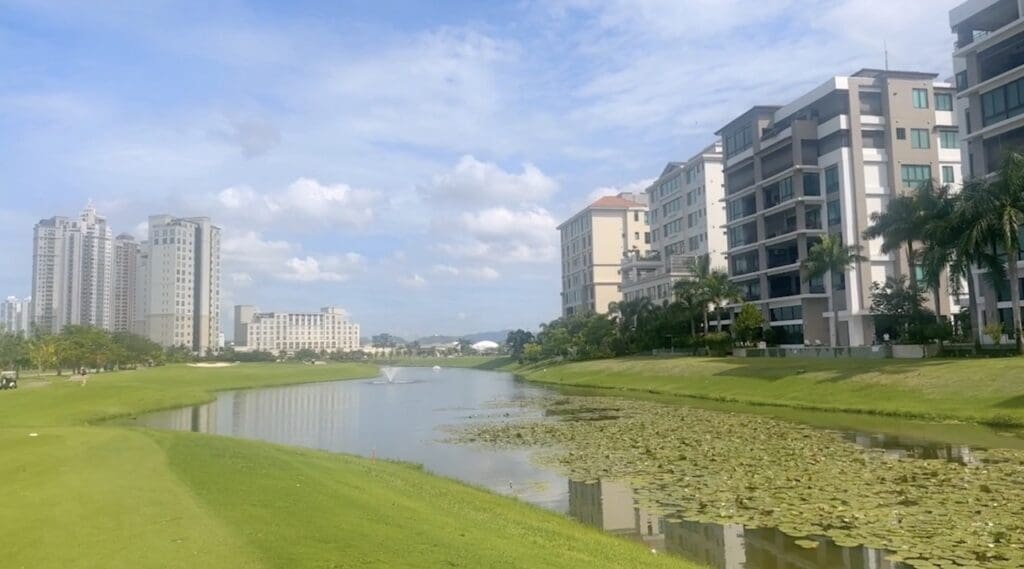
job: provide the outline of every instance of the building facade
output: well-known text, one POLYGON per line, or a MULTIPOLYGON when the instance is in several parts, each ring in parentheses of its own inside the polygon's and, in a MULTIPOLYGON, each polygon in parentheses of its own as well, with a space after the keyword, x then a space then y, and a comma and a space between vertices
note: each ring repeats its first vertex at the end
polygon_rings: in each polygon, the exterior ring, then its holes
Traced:
POLYGON ((158 215, 149 217, 148 239, 142 245, 137 258, 135 330, 162 346, 184 346, 199 354, 217 347, 220 315, 220 228, 212 224, 209 218, 178 218, 167 215, 158 215))
MULTIPOLYGON (((927 179, 955 185, 962 182, 953 85, 937 82, 935 74, 864 69, 850 76, 836 76, 785 106, 755 106, 723 127, 718 133, 723 139, 729 275, 739 286, 746 301, 760 305, 780 344, 866 345, 875 342, 870 306, 871 284, 899 275, 915 278, 903 251, 883 255, 880 240, 861 239, 872 213, 885 211, 891 198, 908 191, 927 179), (833 292, 822 279, 808 279, 799 267, 811 247, 826 233, 839 234, 845 244, 859 246, 866 259, 836 278, 833 292), (833 338, 831 318, 839 318, 839 338, 833 338), (837 315, 828 310, 828 297, 834 296, 837 315)), ((942 313, 949 314, 951 302, 942 297, 942 313)))
MULTIPOLYGON (((1005 154, 1010 151, 1024 152, 1024 59, 1019 55, 1024 47, 1024 0, 970 0, 959 5, 950 12, 950 26, 957 37, 953 58, 960 119, 961 147, 965 173, 968 179, 989 177, 997 171, 1005 154)), ((1008 332, 1013 329, 1009 281, 1003 281, 997 288, 982 271, 976 271, 974 276, 980 310, 974 325, 982 328, 989 323, 1001 322, 1008 332)), ((1024 270, 1016 276, 1024 285, 1024 270)), ((1019 254, 1024 258, 1024 243, 1019 254)))
POLYGON ((130 234, 119 234, 114 241, 112 289, 112 314, 111 329, 116 332, 128 332, 132 330, 136 317, 136 296, 139 244, 130 234))
POLYGON ((610 303, 622 300, 620 270, 622 258, 627 252, 646 253, 650 248, 650 235, 647 214, 646 194, 621 193, 616 196, 601 197, 557 227, 561 235, 562 316, 592 313, 606 313, 610 303))
POLYGON ((709 255, 711 268, 725 268, 726 237, 724 228, 725 220, 723 160, 721 142, 716 142, 686 162, 673 162, 666 165, 661 175, 646 191, 649 207, 650 251, 646 253, 632 251, 623 257, 621 264, 621 287, 623 298, 629 300, 646 297, 656 304, 672 302, 674 283, 691 275, 693 263, 699 256, 709 255))
MULTIPOLYGON (((358 324, 349 321, 348 315, 344 310, 334 307, 326 307, 315 313, 285 313, 273 312, 265 313, 253 312, 244 324, 246 339, 244 345, 247 350, 277 353, 282 352, 293 353, 298 350, 307 349, 319 352, 355 351, 360 349, 360 328, 358 324)), ((235 336, 241 334, 239 322, 236 318, 235 336)), ((253 308, 244 306, 236 306, 236 315, 240 308, 253 308)))
POLYGON ((27 334, 31 331, 32 305, 31 297, 25 298, 19 298, 15 296, 8 296, 0 305, 0 332, 27 334))
POLYGON ((89 204, 77 220, 56 216, 36 223, 33 238, 33 290, 34 306, 33 321, 40 331, 56 333, 68 325, 86 325, 112 329, 113 285, 113 240, 105 218, 97 214, 93 206, 89 204))
POLYGON ((234 308, 234 323, 233 342, 234 346, 239 347, 246 346, 248 339, 248 325, 252 320, 257 311, 256 306, 246 305, 236 305, 234 308))

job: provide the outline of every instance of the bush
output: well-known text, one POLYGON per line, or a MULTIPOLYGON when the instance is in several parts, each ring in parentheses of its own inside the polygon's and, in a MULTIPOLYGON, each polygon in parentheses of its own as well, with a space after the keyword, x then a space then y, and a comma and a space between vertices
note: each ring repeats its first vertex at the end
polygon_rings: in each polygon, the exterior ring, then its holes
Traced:
POLYGON ((704 338, 705 345, 708 349, 711 356, 718 357, 724 357, 731 353, 733 342, 731 335, 725 332, 713 332, 705 335, 704 338))

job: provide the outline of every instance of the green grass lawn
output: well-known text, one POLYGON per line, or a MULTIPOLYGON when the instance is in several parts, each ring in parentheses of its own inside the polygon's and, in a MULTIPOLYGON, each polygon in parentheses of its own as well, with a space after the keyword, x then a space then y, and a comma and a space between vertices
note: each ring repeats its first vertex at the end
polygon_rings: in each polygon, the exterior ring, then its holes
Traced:
POLYGON ((375 367, 352 364, 313 366, 282 364, 246 364, 218 370, 174 366, 92 376, 85 386, 56 377, 50 384, 0 393, 0 533, 3 537, 2 568, 125 568, 228 567, 279 568, 316 567, 687 567, 680 561, 653 556, 644 549, 537 508, 425 473, 415 466, 192 433, 161 432, 100 422, 104 419, 211 400, 216 390, 377 375, 375 367))
POLYGON ((952 419, 1003 425, 1024 425, 1024 358, 1006 358, 959 360, 932 359, 922 360, 888 360, 765 358, 666 358, 635 357, 616 359, 510 368, 531 380, 569 386, 635 390, 681 396, 834 411, 847 411, 938 419, 952 419))

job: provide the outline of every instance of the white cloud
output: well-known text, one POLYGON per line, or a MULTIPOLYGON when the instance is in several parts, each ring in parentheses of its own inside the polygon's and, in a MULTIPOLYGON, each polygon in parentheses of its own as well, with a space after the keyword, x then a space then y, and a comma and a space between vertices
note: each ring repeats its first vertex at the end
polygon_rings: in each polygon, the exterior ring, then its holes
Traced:
POLYGON ((413 273, 399 278, 399 283, 406 288, 420 288, 424 287, 428 284, 426 279, 419 274, 413 273))
POLYGON ((552 196, 558 189, 558 183, 532 164, 524 163, 522 173, 517 174, 508 172, 492 162, 483 162, 470 155, 464 155, 451 171, 435 176, 431 184, 423 189, 424 193, 428 196, 470 204, 485 204, 532 203, 543 202, 552 196))
POLYGON ((623 192, 641 194, 654 182, 656 178, 648 178, 627 183, 620 186, 603 186, 596 188, 590 192, 579 206, 581 208, 593 202, 602 197, 613 196, 623 192))
POLYGON ((452 257, 485 260, 492 262, 513 262, 542 263, 552 261, 557 256, 556 237, 556 220, 546 209, 535 207, 516 209, 504 207, 495 207, 477 211, 463 212, 453 219, 449 218, 438 220, 437 226, 444 239, 435 246, 438 250, 452 257))
POLYGON ((314 179, 302 177, 291 183, 285 191, 277 193, 260 193, 247 186, 235 186, 227 188, 217 194, 217 200, 225 214, 264 224, 283 224, 294 229, 331 228, 362 228, 371 224, 376 216, 375 206, 379 204, 379 194, 373 191, 354 188, 346 184, 325 185, 314 179))
POLYGON ((266 240, 257 232, 250 231, 240 234, 226 237, 222 242, 222 254, 233 286, 246 286, 267 278, 286 281, 303 282, 340 282, 365 269, 365 259, 357 253, 318 255, 302 254, 300 246, 283 240, 266 240))
POLYGON ((455 277, 464 277, 469 279, 485 281, 496 280, 500 278, 501 274, 494 268, 487 266, 459 268, 449 265, 439 264, 431 268, 435 273, 446 276, 455 277))

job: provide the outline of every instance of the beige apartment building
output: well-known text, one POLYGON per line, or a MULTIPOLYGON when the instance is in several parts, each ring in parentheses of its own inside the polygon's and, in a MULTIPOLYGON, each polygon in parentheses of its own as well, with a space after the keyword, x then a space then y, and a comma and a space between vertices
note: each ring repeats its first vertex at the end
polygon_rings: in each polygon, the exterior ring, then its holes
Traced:
POLYGON ((283 352, 292 353, 298 350, 307 349, 319 352, 354 351, 360 349, 360 326, 350 321, 348 315, 343 309, 335 307, 324 307, 319 312, 307 313, 258 313, 253 306, 240 305, 235 307, 235 338, 245 337, 244 349, 251 351, 283 352))
MULTIPOLYGON (((964 168, 967 178, 985 178, 997 171, 1006 151, 1024 152, 1024 58, 1020 55, 1024 45, 1024 0, 968 0, 950 11, 950 25, 957 39, 953 55, 964 168)), ((976 326, 983 327, 991 322, 1001 322, 1009 332, 1012 319, 1009 280, 993 286, 984 271, 977 271, 974 275, 980 310, 976 326)), ((1015 276, 1024 284, 1024 271, 1015 276)), ((1020 254, 1024 259, 1024 246, 1020 254)))
POLYGON ((615 196, 601 197, 560 225, 562 278, 562 316, 590 313, 606 313, 610 303, 622 300, 620 270, 622 258, 627 252, 646 253, 650 247, 650 236, 647 215, 646 194, 622 193, 615 196))
MULTIPOLYGON (((954 185, 962 182, 953 85, 936 81, 936 74, 865 69, 851 75, 834 77, 785 106, 756 106, 729 122, 718 133, 723 139, 729 275, 741 287, 745 300, 761 306, 780 343, 858 346, 874 343, 874 328, 870 310, 871 284, 895 275, 913 275, 903 251, 883 255, 880 240, 865 241, 861 236, 872 213, 885 211, 890 199, 929 179, 954 185), (808 279, 799 267, 809 250, 825 233, 839 234, 846 244, 858 245, 867 259, 837 277, 834 294, 838 315, 827 310, 830 291, 822 279, 808 279), (839 318, 839 338, 832 338, 831 318, 839 318)), ((943 313, 950 313, 949 298, 941 299, 943 313)))
POLYGON ((129 234, 120 234, 115 238, 113 253, 114 258, 112 284, 113 289, 112 302, 112 321, 111 329, 116 332, 130 332, 136 319, 136 295, 138 260, 140 249, 139 243, 129 234))
POLYGON ((646 190, 651 238, 650 252, 630 251, 623 258, 621 264, 621 288, 624 300, 631 300, 644 297, 659 305, 672 301, 675 282, 690 277, 695 258, 709 254, 711 267, 726 269, 726 250, 723 159, 721 142, 716 142, 685 162, 669 162, 658 178, 646 190))

